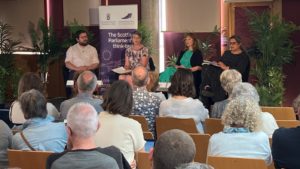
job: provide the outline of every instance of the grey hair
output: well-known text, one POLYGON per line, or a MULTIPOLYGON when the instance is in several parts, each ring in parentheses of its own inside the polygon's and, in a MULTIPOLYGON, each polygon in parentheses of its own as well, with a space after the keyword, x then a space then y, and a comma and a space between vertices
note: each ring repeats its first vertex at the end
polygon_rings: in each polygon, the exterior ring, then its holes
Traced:
POLYGON ((132 72, 132 81, 133 85, 137 86, 138 87, 142 87, 147 85, 148 79, 148 70, 143 66, 137 66, 132 72))
POLYGON ((255 101, 258 103, 259 103, 260 99, 259 95, 256 89, 252 84, 246 82, 242 82, 237 84, 233 87, 233 88, 232 92, 230 96, 231 99, 233 99, 240 96, 253 99, 255 101))
POLYGON ((242 82, 242 77, 240 73, 237 70, 231 69, 227 70, 226 70, 221 73, 220 78, 221 85, 223 88, 228 94, 229 96, 231 93, 233 88, 237 83, 242 82))
POLYGON ((67 126, 69 126, 72 130, 72 131, 77 137, 81 138, 85 138, 93 136, 96 132, 98 128, 99 121, 98 119, 97 112, 93 106, 88 103, 75 103, 69 110, 67 116, 67 126))
POLYGON ((95 90, 97 83, 97 78, 95 74, 93 72, 89 71, 85 71, 83 72, 79 75, 79 76, 77 80, 77 84, 78 88, 79 89, 84 92, 93 92, 95 90))
POLYGON ((300 108, 300 93, 295 99, 293 102, 293 105, 294 111, 300 113, 298 111, 300 108))
POLYGON ((192 162, 195 156, 196 152, 196 148, 193 140, 190 135, 185 132, 181 130, 176 129, 172 129, 165 132, 157 139, 154 150, 153 155, 153 168, 156 169, 173 169, 177 166, 184 163, 188 163, 192 162))
POLYGON ((213 167, 206 164, 204 164, 196 162, 191 162, 193 163, 186 163, 181 165, 175 168, 178 169, 214 169, 213 167))
POLYGON ((222 123, 226 126, 237 125, 241 125, 246 128, 248 128, 251 132, 255 131, 260 122, 259 121, 259 116, 261 112, 260 106, 259 106, 257 102, 250 98, 241 97, 237 97, 237 98, 231 100, 226 107, 224 113, 222 117, 222 123))

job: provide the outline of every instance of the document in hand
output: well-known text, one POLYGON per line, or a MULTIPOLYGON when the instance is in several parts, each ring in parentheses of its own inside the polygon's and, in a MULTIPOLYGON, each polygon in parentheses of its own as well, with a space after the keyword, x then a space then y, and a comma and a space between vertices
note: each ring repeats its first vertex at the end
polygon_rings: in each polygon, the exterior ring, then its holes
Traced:
POLYGON ((128 70, 123 67, 117 67, 119 68, 112 69, 112 71, 118 74, 127 74, 131 72, 131 70, 128 70))

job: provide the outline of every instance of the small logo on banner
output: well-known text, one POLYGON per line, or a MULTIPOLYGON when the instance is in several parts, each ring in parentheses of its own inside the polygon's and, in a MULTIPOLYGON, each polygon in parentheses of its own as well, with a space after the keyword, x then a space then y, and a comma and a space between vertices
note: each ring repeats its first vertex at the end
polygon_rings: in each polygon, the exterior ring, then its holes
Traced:
POLYGON ((110 20, 110 13, 107 13, 106 16, 106 20, 110 20))
POLYGON ((127 15, 121 18, 122 19, 130 19, 132 17, 132 13, 128 13, 127 15))

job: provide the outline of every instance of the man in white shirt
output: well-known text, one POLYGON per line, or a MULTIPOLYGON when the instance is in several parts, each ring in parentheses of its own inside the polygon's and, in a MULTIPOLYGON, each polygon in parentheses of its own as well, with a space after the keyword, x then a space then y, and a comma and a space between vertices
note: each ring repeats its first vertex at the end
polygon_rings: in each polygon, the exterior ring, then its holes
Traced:
POLYGON ((83 30, 80 30, 76 32, 76 38, 77 44, 74 45, 70 47, 67 51, 65 62, 65 64, 67 68, 76 72, 80 71, 93 70, 98 68, 99 66, 99 61, 97 51, 94 47, 88 44, 88 37, 87 32, 83 30))

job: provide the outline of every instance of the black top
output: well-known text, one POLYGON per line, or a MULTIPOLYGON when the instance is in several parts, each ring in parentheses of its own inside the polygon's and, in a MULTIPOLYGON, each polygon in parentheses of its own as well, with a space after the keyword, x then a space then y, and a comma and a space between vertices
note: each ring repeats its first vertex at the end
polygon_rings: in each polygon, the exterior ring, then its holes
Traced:
MULTIPOLYGON (((203 59, 201 51, 197 49, 198 50, 193 51, 193 53, 190 60, 190 63, 192 67, 197 66, 198 66, 202 67, 203 59)), ((196 92, 196 96, 197 98, 199 97, 199 93, 201 81, 201 70, 199 70, 194 72, 193 73, 194 79, 194 83, 196 92)), ((183 56, 183 54, 187 51, 185 50, 186 51, 181 51, 181 52, 178 59, 177 60, 176 65, 181 65, 180 62, 180 61, 183 56)))
POLYGON ((248 55, 244 52, 243 52, 239 54, 232 54, 231 51, 225 51, 223 55, 220 60, 222 62, 231 69, 235 69, 240 72, 242 76, 242 80, 243 82, 247 82, 248 80, 250 68, 250 61, 248 55))
POLYGON ((274 162, 275 168, 278 169, 282 168, 289 169, 300 169, 300 161, 299 163, 300 155, 300 127, 295 127, 297 128, 280 128, 276 130, 275 131, 272 138, 272 154, 274 162))

